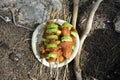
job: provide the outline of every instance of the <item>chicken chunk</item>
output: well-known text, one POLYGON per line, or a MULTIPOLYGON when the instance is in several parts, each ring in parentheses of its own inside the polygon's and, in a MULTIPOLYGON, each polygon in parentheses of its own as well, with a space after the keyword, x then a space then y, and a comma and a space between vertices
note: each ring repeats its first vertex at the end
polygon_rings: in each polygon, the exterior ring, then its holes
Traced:
POLYGON ((51 20, 47 21, 47 24, 51 24, 55 22, 52 21, 51 20))
POLYGON ((63 56, 68 59, 71 57, 72 51, 72 45, 73 43, 69 41, 65 41, 67 42, 62 42, 61 45, 63 53, 63 56))
POLYGON ((60 63, 64 61, 64 57, 62 55, 61 57, 60 55, 59 60, 60 63))
POLYGON ((68 27, 63 27, 62 30, 62 35, 65 36, 70 36, 70 32, 68 27))

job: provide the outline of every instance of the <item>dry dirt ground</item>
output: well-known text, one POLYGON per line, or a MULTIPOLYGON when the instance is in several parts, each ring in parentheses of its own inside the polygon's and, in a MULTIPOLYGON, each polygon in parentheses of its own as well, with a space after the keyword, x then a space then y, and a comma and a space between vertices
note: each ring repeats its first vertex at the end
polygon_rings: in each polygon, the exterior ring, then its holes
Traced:
MULTIPOLYGON (((96 13, 93 24, 93 27, 90 34, 87 38, 83 47, 82 54, 80 59, 81 61, 80 65, 83 71, 83 76, 84 80, 88 79, 89 80, 93 78, 95 78, 99 80, 120 80, 120 33, 118 33, 114 30, 115 26, 114 23, 114 19, 116 18, 118 11, 120 14, 120 7, 118 3, 117 2, 116 4, 114 0, 105 0, 100 6, 97 12, 96 13)), ((54 78, 56 73, 53 73, 53 75, 51 79, 50 73, 50 69, 44 66, 42 67, 41 63, 37 60, 33 54, 31 47, 31 39, 33 31, 31 31, 21 28, 16 27, 12 22, 8 23, 5 23, 1 18, 0 21, 0 80, 52 80, 56 79, 54 78)), ((87 2, 80 4, 77 25, 77 29, 79 33, 80 34, 81 34, 87 20, 86 20, 88 16, 91 9, 92 0, 88 0, 87 2)), ((66 80, 75 80, 75 77, 73 69, 73 62, 71 62, 68 66, 66 74, 66 80)), ((65 6, 66 13, 64 13, 68 16, 72 16, 72 8, 73 4, 72 1, 66 0, 63 4, 64 8, 65 6)), ((63 80, 64 73, 65 69, 65 67, 59 68, 60 71, 59 76, 59 80, 63 80)), ((3 16, 9 16, 11 19, 11 15, 10 11, 0 11, 0 15, 3 16)), ((29 26, 34 29, 35 29, 36 26, 29 26)), ((60 18, 64 19, 61 14, 60 18)), ((54 68, 54 72, 56 71, 54 68)))

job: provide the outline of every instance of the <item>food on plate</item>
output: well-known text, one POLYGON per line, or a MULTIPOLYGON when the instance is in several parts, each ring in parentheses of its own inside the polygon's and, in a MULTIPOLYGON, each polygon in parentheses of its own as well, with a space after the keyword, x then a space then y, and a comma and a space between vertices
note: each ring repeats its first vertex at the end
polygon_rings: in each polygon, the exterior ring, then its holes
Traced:
POLYGON ((70 59, 73 52, 75 48, 76 44, 76 38, 78 35, 77 31, 76 30, 70 23, 66 22, 61 25, 59 25, 59 24, 52 21, 48 21, 46 24, 46 27, 44 32, 42 38, 40 45, 40 56, 41 58, 45 58, 48 62, 60 62, 60 63, 66 60, 66 59, 70 59))

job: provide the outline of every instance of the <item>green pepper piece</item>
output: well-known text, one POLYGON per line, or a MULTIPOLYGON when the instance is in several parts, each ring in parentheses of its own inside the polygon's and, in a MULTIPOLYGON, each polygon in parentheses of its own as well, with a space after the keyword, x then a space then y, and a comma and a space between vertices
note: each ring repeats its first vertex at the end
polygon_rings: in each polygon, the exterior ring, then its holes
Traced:
POLYGON ((70 31, 72 26, 70 23, 66 22, 62 24, 62 29, 64 27, 68 27, 70 31))
POLYGON ((49 44, 47 44, 46 47, 49 48, 57 48, 57 44, 51 43, 49 44))
POLYGON ((76 46, 72 46, 72 50, 74 51, 75 47, 76 46))
POLYGON ((47 27, 47 29, 52 29, 55 28, 53 29, 58 29, 58 25, 57 25, 53 23, 52 24, 48 24, 47 27))
POLYGON ((60 45, 60 41, 56 41, 57 46, 59 43, 60 45))
POLYGON ((71 31, 71 35, 74 35, 72 36, 77 37, 78 34, 75 32, 71 31))
POLYGON ((59 30, 55 29, 47 29, 46 32, 49 33, 55 33, 59 30))
POLYGON ((72 41, 72 38, 69 36, 63 36, 61 39, 62 42, 67 41, 72 41))
POLYGON ((62 34, 61 33, 61 31, 59 30, 55 33, 58 35, 62 34))
POLYGON ((47 40, 44 38, 40 39, 44 42, 47 40))
POLYGON ((58 39, 58 36, 56 35, 50 35, 45 38, 49 39, 58 39))
POLYGON ((53 53, 50 53, 46 55, 46 59, 52 58, 56 59, 54 58, 57 58, 57 54, 53 53))
POLYGON ((47 44, 47 42, 44 42, 45 47, 47 44))

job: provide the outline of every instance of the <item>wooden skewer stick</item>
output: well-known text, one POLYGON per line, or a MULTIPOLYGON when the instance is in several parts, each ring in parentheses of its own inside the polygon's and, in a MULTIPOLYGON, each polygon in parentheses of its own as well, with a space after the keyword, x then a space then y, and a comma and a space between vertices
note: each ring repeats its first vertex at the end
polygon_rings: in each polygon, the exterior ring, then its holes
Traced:
MULTIPOLYGON (((92 27, 92 22, 93 22, 93 20, 96 10, 97 10, 100 4, 103 0, 97 0, 96 3, 94 3, 93 7, 90 13, 84 32, 82 33, 82 36, 80 37, 81 40, 80 40, 80 46, 79 47, 78 53, 77 56, 75 57, 75 62, 74 62, 74 71, 75 71, 76 78, 77 80, 82 80, 81 69, 79 64, 80 64, 80 55, 82 50, 82 46, 88 34, 88 35, 92 27)), ((76 26, 76 20, 77 20, 77 17, 76 17, 77 15, 76 15, 78 11, 78 6, 76 7, 75 5, 76 5, 76 4, 78 0, 74 0, 74 8, 75 10, 73 10, 73 14, 74 16, 73 16, 73 23, 72 24, 73 24, 73 26, 76 26), (75 14, 75 15, 74 15, 75 14)))

